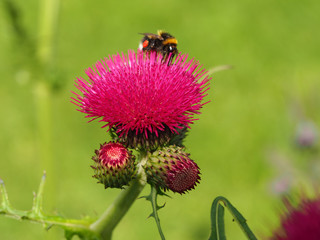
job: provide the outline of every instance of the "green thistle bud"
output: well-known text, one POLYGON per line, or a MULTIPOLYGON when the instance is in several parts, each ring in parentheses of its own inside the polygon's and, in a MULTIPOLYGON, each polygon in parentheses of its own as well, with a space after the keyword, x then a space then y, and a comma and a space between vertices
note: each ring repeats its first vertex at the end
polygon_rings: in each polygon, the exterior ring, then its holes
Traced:
POLYGON ((134 175, 135 171, 135 159, 131 152, 121 144, 116 142, 111 142, 100 145, 100 149, 95 151, 96 155, 92 157, 95 165, 91 166, 94 170, 94 178, 98 179, 98 183, 104 184, 105 188, 121 188, 129 183, 132 179, 134 175))
POLYGON ((165 190, 170 190, 182 194, 194 188, 200 179, 200 173, 199 168, 195 162, 189 158, 189 154, 185 152, 183 148, 172 145, 173 146, 166 147, 149 154, 149 158, 146 164, 145 168, 147 175, 149 183, 157 186, 165 190))

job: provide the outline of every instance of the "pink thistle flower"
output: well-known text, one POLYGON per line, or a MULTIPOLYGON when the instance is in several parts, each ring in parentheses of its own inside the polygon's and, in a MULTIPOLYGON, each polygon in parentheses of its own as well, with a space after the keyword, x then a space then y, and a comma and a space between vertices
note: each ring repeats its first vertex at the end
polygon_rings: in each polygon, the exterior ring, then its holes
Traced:
POLYGON ((285 202, 287 208, 285 213, 282 217, 281 225, 279 229, 273 234, 272 240, 300 240, 304 239, 311 240, 320 240, 320 199, 319 197, 313 200, 309 199, 303 199, 297 207, 294 207, 287 199, 285 202))
POLYGON ((194 60, 187 61, 187 55, 179 55, 173 63, 169 65, 162 62, 162 57, 152 52, 147 55, 141 52, 136 53, 129 50, 128 55, 120 54, 107 58, 104 60, 96 63, 95 67, 87 69, 86 73, 90 79, 87 81, 79 77, 75 84, 84 96, 74 93, 77 97, 73 97, 73 103, 79 107, 78 110, 86 114, 86 118, 101 119, 98 121, 107 123, 102 127, 108 127, 108 130, 113 129, 119 137, 125 137, 134 135, 146 139, 153 135, 157 137, 167 131, 177 134, 179 129, 190 128, 190 124, 197 120, 193 115, 200 114, 200 110, 205 103, 201 103, 206 95, 208 88, 210 78, 204 74, 208 73, 199 66, 198 62, 194 60))

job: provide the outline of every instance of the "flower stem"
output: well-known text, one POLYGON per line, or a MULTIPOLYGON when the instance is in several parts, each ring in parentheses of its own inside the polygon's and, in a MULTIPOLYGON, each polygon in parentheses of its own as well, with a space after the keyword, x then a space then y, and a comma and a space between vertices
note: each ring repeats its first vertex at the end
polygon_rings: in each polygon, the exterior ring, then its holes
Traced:
POLYGON ((37 53, 40 63, 44 65, 44 67, 48 67, 49 62, 52 58, 53 52, 53 42, 56 30, 58 15, 59 11, 59 6, 60 0, 40 0, 40 16, 39 35, 39 39, 37 53))
MULTIPOLYGON (((42 164, 42 169, 46 169, 50 171, 52 177, 55 176, 52 146, 52 132, 53 134, 52 125, 52 87, 49 78, 49 71, 52 67, 52 63, 54 48, 54 37, 56 33, 59 5, 60 0, 42 0, 40 3, 39 19, 38 40, 36 55, 37 63, 37 68, 34 73, 37 80, 34 86, 34 93, 36 108, 37 132, 37 143, 39 151, 38 160, 39 158, 42 164)), ((55 189, 55 185, 51 184, 49 190, 47 189, 48 194, 50 194, 49 199, 53 199, 55 189)), ((56 183, 53 179, 52 183, 56 183)))
POLYGON ((52 156, 51 155, 52 151, 51 147, 52 143, 52 123, 51 98, 51 94, 50 87, 43 81, 38 81, 34 88, 34 92, 36 108, 37 110, 36 114, 37 124, 37 133, 39 149, 39 158, 44 165, 43 168, 52 170, 51 169, 52 156))
POLYGON ((143 166, 146 163, 147 159, 146 157, 141 160, 138 166, 138 170, 137 177, 133 180, 128 188, 124 189, 116 199, 103 214, 97 221, 90 225, 90 229, 99 235, 105 240, 110 240, 112 236, 112 233, 114 229, 126 213, 137 198, 145 186, 147 182, 146 181, 146 175, 143 166))

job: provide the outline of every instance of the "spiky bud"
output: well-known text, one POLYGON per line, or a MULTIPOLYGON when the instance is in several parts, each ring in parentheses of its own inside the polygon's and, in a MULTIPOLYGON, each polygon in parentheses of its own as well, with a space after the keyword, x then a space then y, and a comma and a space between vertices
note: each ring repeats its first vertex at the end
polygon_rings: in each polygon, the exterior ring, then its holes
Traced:
POLYGON ((183 148, 172 145, 173 146, 166 147, 149 154, 149 159, 145 166, 146 171, 149 183, 153 184, 165 190, 170 190, 182 194, 194 188, 200 179, 200 173, 198 165, 194 161, 189 158, 189 154, 185 152, 183 148))
POLYGON ((135 159, 131 152, 120 143, 114 142, 111 142, 100 145, 100 149, 95 151, 96 155, 92 157, 94 165, 90 166, 94 169, 94 173, 93 177, 98 179, 98 183, 104 184, 105 188, 121 188, 129 183, 132 179, 134 175, 135 171, 135 159))

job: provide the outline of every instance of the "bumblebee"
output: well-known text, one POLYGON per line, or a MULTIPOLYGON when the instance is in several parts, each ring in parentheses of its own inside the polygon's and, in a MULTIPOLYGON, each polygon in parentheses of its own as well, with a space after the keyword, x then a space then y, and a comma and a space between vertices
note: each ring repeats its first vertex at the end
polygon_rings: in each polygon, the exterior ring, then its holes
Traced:
POLYGON ((171 62, 173 58, 178 52, 177 47, 177 43, 178 43, 177 39, 170 34, 166 32, 160 30, 156 33, 158 34, 146 33, 142 33, 144 36, 141 41, 139 45, 139 49, 145 52, 156 52, 162 54, 164 62, 165 61, 166 61, 170 54, 170 58, 168 62, 169 63, 171 62))

